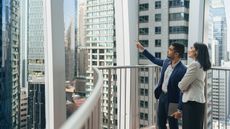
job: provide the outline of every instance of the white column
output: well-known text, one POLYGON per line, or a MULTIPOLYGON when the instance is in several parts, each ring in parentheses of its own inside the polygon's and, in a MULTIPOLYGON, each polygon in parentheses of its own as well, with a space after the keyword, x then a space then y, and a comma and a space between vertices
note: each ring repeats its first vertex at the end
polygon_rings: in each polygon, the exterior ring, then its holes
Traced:
POLYGON ((204 12, 204 1, 206 0, 192 1, 194 0, 190 1, 189 18, 190 22, 189 23, 189 38, 188 45, 189 47, 193 45, 194 42, 202 42, 203 40, 203 24, 204 18, 203 20, 204 12))
POLYGON ((63 0, 44 0, 44 13, 45 39, 45 47, 44 45, 45 51, 45 94, 46 98, 45 102, 46 106, 46 128, 49 129, 58 129, 65 121, 66 117, 65 92, 64 87, 65 77, 65 73, 64 40, 64 28, 63 5, 63 0))
MULTIPOLYGON (((138 38, 138 0, 113 0, 115 1, 115 5, 116 35, 116 39, 117 61, 117 65, 119 66, 130 65, 137 65, 137 51, 136 47, 135 42, 138 38)), ((138 116, 134 110, 135 105, 133 100, 135 99, 133 89, 131 85, 133 80, 131 78, 130 71, 125 72, 121 73, 122 78, 118 77, 118 84, 122 84, 118 87, 118 128, 121 129, 132 129, 137 128, 136 126, 138 123, 133 122, 137 120, 136 116, 138 116), (125 81, 125 77, 126 75, 126 79, 125 81)))

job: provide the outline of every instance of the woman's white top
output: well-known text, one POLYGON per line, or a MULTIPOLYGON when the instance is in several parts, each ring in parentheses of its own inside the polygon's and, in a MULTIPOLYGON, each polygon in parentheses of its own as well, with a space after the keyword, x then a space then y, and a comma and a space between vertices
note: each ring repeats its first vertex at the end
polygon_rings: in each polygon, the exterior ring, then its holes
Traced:
POLYGON ((182 102, 195 101, 201 103, 205 103, 204 89, 205 87, 205 77, 206 73, 201 66, 199 62, 195 61, 193 61, 188 67, 186 72, 184 76, 181 81, 180 81, 178 85, 180 89, 183 93, 182 100, 182 102))

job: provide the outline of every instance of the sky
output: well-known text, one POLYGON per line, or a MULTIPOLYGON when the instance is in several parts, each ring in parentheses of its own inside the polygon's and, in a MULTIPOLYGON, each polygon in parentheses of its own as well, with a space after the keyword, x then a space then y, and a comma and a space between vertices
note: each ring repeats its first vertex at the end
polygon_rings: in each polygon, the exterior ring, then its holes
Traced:
POLYGON ((75 3, 74 1, 76 0, 64 0, 64 16, 65 28, 68 28, 66 27, 70 24, 70 20, 72 16, 73 18, 75 13, 74 11, 74 7, 75 3))

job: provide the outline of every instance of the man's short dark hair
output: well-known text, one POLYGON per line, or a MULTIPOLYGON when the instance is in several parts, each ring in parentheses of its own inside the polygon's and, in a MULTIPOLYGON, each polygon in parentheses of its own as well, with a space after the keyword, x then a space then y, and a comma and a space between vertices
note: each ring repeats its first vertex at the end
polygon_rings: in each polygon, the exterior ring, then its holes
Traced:
POLYGON ((185 49, 183 44, 177 43, 174 43, 170 44, 174 47, 174 51, 180 54, 178 55, 182 58, 183 58, 184 50, 185 49))

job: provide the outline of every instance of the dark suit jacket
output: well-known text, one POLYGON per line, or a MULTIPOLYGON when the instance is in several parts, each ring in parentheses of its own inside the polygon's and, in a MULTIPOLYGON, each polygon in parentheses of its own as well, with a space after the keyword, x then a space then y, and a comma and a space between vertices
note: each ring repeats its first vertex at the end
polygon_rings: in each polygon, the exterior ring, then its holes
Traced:
MULTIPOLYGON (((168 96, 168 102, 176 103, 180 102, 181 104, 182 97, 180 90, 178 86, 178 84, 181 80, 186 72, 187 67, 180 62, 179 62, 174 69, 169 79, 168 84, 167 90, 168 96)), ((171 64, 171 60, 167 58, 168 59, 164 59, 166 60, 159 59, 150 54, 147 50, 144 50, 143 53, 149 60, 155 64, 160 66, 162 67, 161 72, 160 79, 156 88, 155 89, 154 94, 155 92, 155 98, 158 99, 159 99, 160 95, 162 92, 162 86, 164 78, 164 74, 168 66, 169 65, 171 64)), ((181 109, 181 105, 180 105, 179 109, 181 109)))

